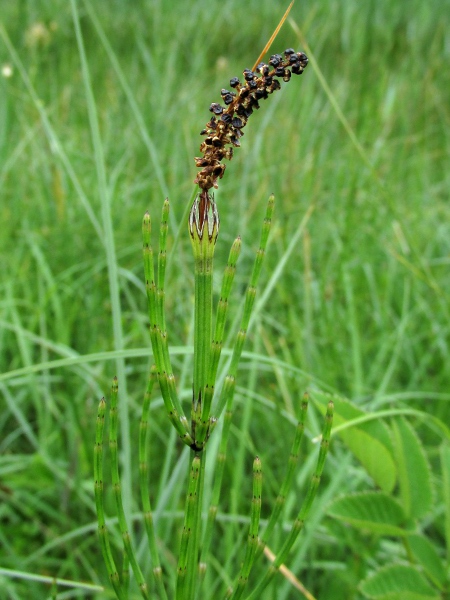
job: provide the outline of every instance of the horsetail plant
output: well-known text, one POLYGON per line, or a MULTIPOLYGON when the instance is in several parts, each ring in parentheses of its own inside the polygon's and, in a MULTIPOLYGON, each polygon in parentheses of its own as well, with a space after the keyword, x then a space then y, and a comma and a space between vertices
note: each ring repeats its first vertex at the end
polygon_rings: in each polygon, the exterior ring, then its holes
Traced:
MULTIPOLYGON (((223 476, 234 406, 236 379, 251 316, 270 231, 274 206, 274 196, 269 197, 259 245, 246 293, 240 325, 233 347, 227 373, 220 390, 216 389, 229 300, 242 241, 237 238, 232 245, 222 281, 221 293, 215 312, 213 308, 213 262, 220 224, 218 208, 211 190, 216 188, 225 171, 224 158, 231 160, 234 148, 239 147, 244 129, 251 115, 270 94, 281 88, 280 80, 289 81, 292 74, 302 74, 308 63, 307 55, 289 48, 284 53, 271 55, 268 64, 260 62, 252 69, 244 69, 244 82, 235 77, 230 80, 230 90, 221 89, 222 102, 209 105, 212 116, 201 133, 204 139, 200 146, 202 156, 194 158, 198 172, 187 224, 194 257, 195 294, 194 311, 194 353, 190 421, 185 413, 176 385, 169 350, 165 308, 165 283, 169 201, 164 201, 159 231, 159 246, 156 260, 151 243, 151 218, 147 212, 143 219, 143 256, 153 362, 143 402, 139 436, 139 460, 140 494, 153 582, 147 582, 137 560, 123 506, 118 457, 117 433, 118 415, 117 409, 118 383, 113 381, 109 411, 109 437, 111 478, 123 548, 123 567, 119 575, 107 529, 103 496, 104 475, 103 455, 106 403, 102 398, 98 411, 94 458, 95 497, 101 549, 113 589, 119 600, 129 599, 129 566, 143 598, 150 598, 153 588, 161 600, 168 600, 168 592, 178 600, 193 600, 209 594, 202 587, 209 559, 223 483, 223 476), (176 574, 163 574, 159 553, 157 532, 150 502, 148 457, 149 453, 148 423, 152 391, 157 381, 168 417, 180 439, 190 450, 188 482, 176 574), (224 414, 218 453, 215 461, 213 486, 208 507, 203 507, 207 443, 224 414), (208 510, 204 524, 203 509, 208 510)), ((258 598, 286 560, 309 512, 317 491, 328 449, 333 413, 332 402, 327 408, 318 460, 308 491, 283 545, 266 571, 249 589, 249 578, 255 562, 262 554, 281 518, 286 497, 292 489, 306 419, 308 396, 303 398, 286 474, 272 512, 262 533, 260 529, 262 486, 262 466, 259 457, 254 458, 250 524, 241 569, 235 578, 229 577, 221 597, 236 600, 243 598, 258 598)))

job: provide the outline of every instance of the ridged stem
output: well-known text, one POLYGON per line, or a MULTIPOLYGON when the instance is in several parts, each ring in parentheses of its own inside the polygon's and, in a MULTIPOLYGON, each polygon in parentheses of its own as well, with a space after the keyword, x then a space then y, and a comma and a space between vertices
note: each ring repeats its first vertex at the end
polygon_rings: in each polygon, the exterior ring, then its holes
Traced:
POLYGON ((200 466, 197 491, 197 502, 196 511, 194 516, 192 537, 189 549, 187 580, 187 592, 186 599, 191 600, 195 598, 199 580, 199 555, 202 532, 202 510, 205 475, 206 456, 207 452, 205 447, 201 453, 197 455, 200 461, 200 466))
POLYGON ((208 390, 208 375, 210 371, 212 347, 212 279, 214 251, 219 229, 219 218, 216 206, 213 199, 207 193, 201 192, 195 200, 192 206, 189 218, 189 228, 195 264, 195 303, 194 326, 194 361, 193 394, 191 416, 192 423, 191 427, 194 440, 193 450, 200 451, 203 447, 209 435, 209 422, 212 394, 212 390, 208 390))
POLYGON ((260 244, 255 260, 248 288, 246 294, 242 319, 240 329, 237 335, 234 347, 228 374, 225 380, 217 406, 214 410, 214 417, 218 419, 228 402, 233 402, 236 375, 243 348, 256 295, 256 290, 260 275, 271 226, 271 221, 274 208, 274 196, 272 195, 269 199, 261 233, 260 244))
POLYGON ((139 449, 140 483, 141 499, 143 510, 144 520, 152 566, 152 570, 155 578, 156 586, 159 596, 161 600, 167 600, 167 594, 163 583, 161 566, 157 547, 155 530, 153 520, 153 514, 150 501, 148 474, 148 462, 149 458, 148 443, 148 424, 151 396, 156 377, 156 368, 152 367, 143 403, 139 434, 139 449))
POLYGON ((272 564, 269 567, 265 574, 251 594, 247 596, 247 600, 256 600, 260 598, 263 591, 273 578, 279 571, 280 567, 285 561, 295 541, 303 528, 304 522, 308 515, 317 492, 321 477, 327 453, 328 453, 334 408, 333 402, 330 401, 327 406, 318 459, 314 473, 311 480, 307 494, 303 502, 299 512, 283 545, 272 564))
POLYGON ((267 543, 272 532, 277 523, 283 508, 285 504, 286 498, 291 488, 299 456, 301 442, 303 437, 308 406, 308 396, 305 392, 302 402, 299 421, 297 425, 292 445, 288 463, 288 468, 286 473, 276 500, 274 509, 271 514, 266 528, 262 536, 261 542, 257 552, 258 556, 263 552, 264 547, 267 543))
POLYGON ((160 231, 160 244, 161 250, 158 261, 158 271, 160 279, 157 286, 155 279, 153 252, 151 242, 151 220, 148 212, 144 215, 142 228, 143 238, 143 253, 150 326, 150 334, 157 375, 167 413, 180 438, 189 445, 193 442, 189 429, 188 422, 184 413, 177 393, 168 349, 167 336, 165 331, 164 304, 165 258, 166 253, 167 217, 169 206, 166 200, 163 209, 163 213, 160 231))
POLYGON ((261 508, 262 476, 261 463, 260 459, 256 457, 253 464, 253 493, 251 509, 251 516, 249 532, 247 542, 245 557, 234 592, 231 595, 231 600, 239 600, 241 597, 247 584, 250 572, 255 560, 258 543, 258 536, 261 508))
POLYGON ((241 248, 241 240, 239 236, 234 242, 230 250, 229 256, 222 281, 222 286, 216 312, 216 320, 211 349, 211 359, 207 374, 207 381, 204 404, 204 410, 209 412, 214 394, 217 371, 223 345, 224 332, 229 302, 229 297, 233 284, 236 271, 236 264, 240 254, 241 248))
POLYGON ((217 514, 220 499, 223 476, 226 459, 227 447, 231 423, 232 411, 226 411, 225 413, 221 439, 214 470, 214 480, 212 493, 208 511, 208 515, 201 554, 200 561, 200 581, 203 581, 206 573, 208 557, 212 541, 214 526, 217 514))
POLYGON ((190 600, 188 585, 188 565, 190 548, 189 547, 193 535, 195 535, 194 529, 197 510, 198 496, 197 494, 200 468, 200 458, 196 455, 192 461, 185 507, 185 516, 183 529, 181 537, 179 556, 177 571, 176 594, 175 596, 176 600, 190 600))
POLYGON ((97 417, 96 430, 96 439, 94 449, 94 489, 100 546, 110 581, 119 600, 126 600, 126 595, 120 581, 119 576, 111 550, 108 533, 106 525, 103 496, 103 479, 104 475, 103 466, 103 440, 106 405, 105 399, 103 397, 99 404, 97 417))
MULTIPOLYGON (((207 566, 208 555, 212 540, 214 525, 217 513, 221 490, 233 409, 234 394, 237 369, 242 352, 243 346, 256 292, 256 286, 258 282, 269 234, 274 206, 274 197, 270 196, 268 203, 260 240, 260 246, 256 256, 249 287, 246 296, 244 311, 241 321, 241 327, 233 351, 232 359, 228 374, 224 382, 218 406, 214 411, 219 416, 226 404, 222 434, 219 450, 216 460, 213 489, 206 527, 200 562, 200 578, 204 578, 207 566)), ((211 424, 212 428, 217 420, 213 420, 211 424)))
POLYGON ((149 599, 148 587, 137 561, 135 553, 131 542, 131 538, 127 524, 123 505, 120 476, 119 472, 117 435, 118 421, 117 407, 118 387, 117 378, 114 378, 111 393, 110 416, 109 441, 111 457, 111 475, 113 488, 118 516, 119 528, 121 532, 124 548, 127 555, 136 580, 142 595, 144 599, 149 599))

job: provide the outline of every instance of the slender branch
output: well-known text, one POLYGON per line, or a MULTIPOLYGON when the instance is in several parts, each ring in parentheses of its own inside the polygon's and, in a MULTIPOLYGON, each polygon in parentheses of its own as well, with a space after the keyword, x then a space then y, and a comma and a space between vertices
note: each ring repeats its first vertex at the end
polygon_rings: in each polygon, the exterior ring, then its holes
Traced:
POLYGON ((303 502, 297 517, 294 522, 290 532, 272 564, 269 567, 265 574, 251 594, 247 596, 247 600, 256 600, 261 597, 263 591, 278 572, 281 566, 285 561, 295 541, 303 528, 304 522, 308 515, 317 492, 329 446, 334 407, 333 402, 330 401, 327 406, 318 459, 314 473, 311 480, 307 494, 303 502))
MULTIPOLYGON (((200 565, 200 576, 203 580, 206 571, 207 561, 212 539, 214 525, 217 513, 221 490, 233 409, 233 403, 237 368, 242 352, 246 329, 249 323, 259 277, 267 243, 274 206, 274 197, 270 196, 268 203, 260 240, 260 247, 257 253, 249 286, 247 292, 244 311, 241 322, 241 327, 233 351, 232 359, 228 374, 225 379, 217 409, 215 414, 220 415, 226 405, 221 441, 216 461, 213 489, 206 527, 200 565)), ((213 421, 210 425, 212 429, 217 421, 213 421)), ((229 262, 231 264, 231 252, 229 262)), ((229 283, 231 288, 231 280, 229 283)))
POLYGON ((103 496, 103 479, 104 475, 103 466, 103 440, 106 405, 105 399, 103 397, 99 403, 96 428, 96 440, 94 450, 94 477, 95 483, 94 488, 99 537, 101 549, 108 575, 116 595, 119 600, 126 600, 126 595, 120 581, 119 576, 112 553, 106 526, 103 496))
MULTIPOLYGON (((172 423, 182 440, 189 445, 194 443, 189 431, 188 423, 177 394, 168 351, 167 338, 163 331, 161 320, 161 312, 163 308, 163 294, 159 291, 159 302, 155 278, 153 252, 151 242, 151 220, 148 212, 144 215, 142 228, 143 238, 143 253, 150 326, 150 334, 154 358, 157 370, 157 374, 166 410, 172 423)), ((165 273, 165 242, 168 206, 166 202, 163 209, 163 216, 160 234, 160 241, 163 248, 164 258, 160 255, 158 263, 158 269, 164 285, 165 273)))
POLYGON ((219 418, 227 402, 232 405, 234 393, 237 371, 243 348, 256 295, 256 288, 258 283, 265 254, 271 223, 274 207, 274 197, 272 194, 268 201, 265 217, 262 228, 259 248, 257 252, 249 285, 247 289, 241 325, 234 345, 229 372, 224 383, 217 407, 215 409, 215 417, 219 418))
POLYGON ((204 411, 209 414, 212 400, 214 392, 218 366, 223 345, 224 332, 229 303, 229 299, 236 271, 236 266, 241 250, 241 240, 239 236, 234 242, 230 251, 222 282, 222 286, 217 308, 215 329, 212 342, 211 359, 207 375, 207 383, 204 402, 204 411))
POLYGON ((224 422, 219 449, 216 459, 214 474, 214 480, 213 487, 204 537, 200 560, 200 581, 203 581, 206 573, 207 566, 207 562, 212 541, 214 526, 217 514, 220 497, 226 457, 229 434, 231 423, 232 411, 225 411, 224 422))
POLYGON ((152 566, 158 592, 161 600, 167 600, 167 595, 162 578, 162 572, 156 540, 156 535, 153 520, 153 514, 150 501, 148 474, 148 458, 149 454, 148 445, 148 424, 151 396, 156 378, 156 368, 152 367, 143 403, 139 435, 139 449, 140 483, 141 499, 143 510, 144 520, 152 566))
POLYGON ((158 271, 157 304, 159 321, 163 335, 166 339, 166 329, 164 303, 165 299, 165 283, 166 267, 167 253, 166 249, 167 245, 168 223, 169 207, 169 202, 167 197, 163 205, 160 227, 159 247, 158 258, 158 271))
POLYGON ((276 501, 274 509, 270 516, 268 524, 263 534, 260 546, 258 550, 258 555, 260 555, 268 541, 279 518, 287 496, 291 488, 299 456, 301 442, 303 437, 308 406, 308 395, 305 393, 303 397, 301 408, 300 417, 296 430, 289 458, 288 467, 286 474, 276 501))
POLYGON ((261 463, 260 459, 256 457, 253 464, 253 494, 251 512, 251 519, 244 561, 238 579, 237 584, 231 598, 233 600, 239 600, 241 597, 247 584, 250 572, 255 560, 258 543, 258 535, 261 507, 262 477, 261 463))
POLYGON ((117 378, 114 378, 111 393, 110 416, 110 426, 109 441, 111 457, 111 475, 117 510, 119 527, 122 535, 123 545, 143 598, 149 599, 148 588, 136 558, 127 524, 123 505, 118 460, 117 428, 118 424, 117 407, 118 387, 117 378))

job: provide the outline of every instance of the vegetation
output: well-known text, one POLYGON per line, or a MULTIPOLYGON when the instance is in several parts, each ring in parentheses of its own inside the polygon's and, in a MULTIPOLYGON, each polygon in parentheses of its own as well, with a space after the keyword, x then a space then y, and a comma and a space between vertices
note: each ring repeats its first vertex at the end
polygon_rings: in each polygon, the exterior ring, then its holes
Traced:
MULTIPOLYGON (((379 600, 437 600, 449 597, 450 528, 449 367, 449 152, 450 89, 448 33, 450 16, 441 2, 306 1, 295 5, 272 50, 291 47, 305 51, 311 61, 301 81, 284 86, 247 124, 244 143, 228 166, 215 197, 220 207, 221 229, 215 253, 214 300, 218 297, 231 243, 240 234, 242 247, 230 304, 223 354, 230 355, 270 193, 276 197, 276 208, 250 327, 240 367, 212 553, 203 588, 217 598, 240 571, 249 524, 253 460, 257 454, 262 461, 262 527, 273 509, 283 478, 305 389, 311 396, 300 464, 270 551, 281 548, 303 499, 315 464, 325 405, 333 398, 336 413, 332 441, 317 498, 303 532, 284 563, 286 567, 260 598, 374 599, 379 600)), ((93 468, 98 402, 118 375, 118 433, 124 508, 134 524, 133 539, 144 576, 153 585, 139 497, 139 425, 151 358, 140 229, 145 210, 156 220, 167 196, 170 202, 165 304, 173 366, 181 401, 188 411, 192 399, 194 262, 185 220, 196 174, 194 160, 210 102, 221 102, 219 91, 245 67, 251 68, 286 7, 264 0, 245 2, 78 2, 79 31, 70 4, 62 0, 20 1, 2 6, 0 37, 0 289, 0 471, 1 477, 0 598, 112 597, 97 535, 93 468), (83 37, 86 60, 80 55, 79 38, 83 37)), ((149 488, 163 573, 176 572, 186 499, 189 453, 171 426, 156 388, 149 407, 149 488)), ((121 546, 112 488, 105 485, 105 510, 115 557, 121 546)), ((255 581, 266 572, 270 552, 259 558, 255 581)), ((208 442, 213 456, 221 438, 215 431, 208 442)), ((133 581, 129 598, 141 597, 133 581)))

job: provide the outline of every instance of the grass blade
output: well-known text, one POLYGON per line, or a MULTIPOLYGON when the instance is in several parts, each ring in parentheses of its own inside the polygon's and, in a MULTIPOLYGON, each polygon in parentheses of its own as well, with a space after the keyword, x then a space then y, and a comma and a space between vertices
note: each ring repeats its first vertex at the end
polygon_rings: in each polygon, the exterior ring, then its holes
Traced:
MULTIPOLYGON (((95 100, 92 88, 88 64, 81 31, 76 0, 70 0, 81 66, 94 154, 94 158, 97 175, 98 192, 100 200, 103 232, 107 265, 112 317, 112 321, 115 350, 122 350, 124 346, 122 323, 122 314, 120 300, 120 290, 113 224, 111 212, 111 200, 108 190, 104 155, 95 100)), ((127 403, 123 402, 121 406, 121 412, 122 456, 121 456, 124 475, 124 505, 127 512, 131 510, 131 452, 129 419, 127 403)), ((116 362, 117 375, 121 382, 124 396, 127 397, 126 384, 125 361, 119 358, 116 362)))

